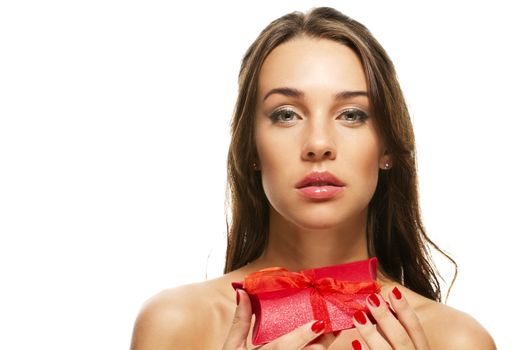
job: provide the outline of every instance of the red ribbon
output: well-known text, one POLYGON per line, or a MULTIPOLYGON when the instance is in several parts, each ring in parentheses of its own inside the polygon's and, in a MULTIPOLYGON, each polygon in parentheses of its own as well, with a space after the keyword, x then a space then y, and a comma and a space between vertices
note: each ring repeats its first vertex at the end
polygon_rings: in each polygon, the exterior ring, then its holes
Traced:
POLYGON ((361 310, 366 312, 367 308, 364 300, 367 295, 378 292, 381 287, 379 283, 371 280, 367 281, 352 281, 338 280, 330 277, 316 278, 314 270, 306 270, 298 272, 291 272, 283 268, 277 267, 260 270, 244 277, 243 288, 250 294, 256 294, 272 292, 282 292, 288 295, 298 292, 305 289, 310 289, 310 302, 315 320, 324 320, 326 332, 331 332, 332 328, 326 302, 329 301, 351 317, 356 312, 361 310))

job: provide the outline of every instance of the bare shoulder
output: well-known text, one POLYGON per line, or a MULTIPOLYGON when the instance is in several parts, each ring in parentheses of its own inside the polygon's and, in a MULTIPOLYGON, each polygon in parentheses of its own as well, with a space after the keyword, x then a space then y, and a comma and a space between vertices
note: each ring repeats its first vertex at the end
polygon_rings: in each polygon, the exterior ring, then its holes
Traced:
POLYGON ((450 348, 461 349, 493 350, 497 348, 492 337, 486 329, 475 319, 471 315, 443 304, 435 303, 435 315, 433 321, 434 329, 434 333, 448 334, 440 341, 445 345, 441 348, 452 349, 450 348))
POLYGON ((203 338, 197 334, 202 334, 204 325, 211 326, 216 318, 217 305, 220 305, 222 298, 214 280, 186 285, 161 291, 144 302, 135 322, 131 344, 131 350, 145 350, 154 349, 158 350, 171 349, 201 349, 206 347, 201 342, 203 338), (202 322, 205 317, 209 322, 202 322))
POLYGON ((461 349, 492 350, 497 348, 492 337, 486 329, 474 318, 470 315, 464 312, 418 295, 412 298, 418 306, 415 310, 422 324, 432 349, 461 349))

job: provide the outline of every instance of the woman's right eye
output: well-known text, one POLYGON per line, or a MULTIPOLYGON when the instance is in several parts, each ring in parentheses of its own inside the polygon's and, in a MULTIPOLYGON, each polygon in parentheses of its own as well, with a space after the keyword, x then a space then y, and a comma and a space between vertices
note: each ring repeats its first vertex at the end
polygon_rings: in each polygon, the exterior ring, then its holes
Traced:
POLYGON ((296 114, 292 109, 288 108, 284 108, 277 110, 270 115, 270 119, 274 122, 279 123, 285 123, 293 120, 293 118, 296 114))

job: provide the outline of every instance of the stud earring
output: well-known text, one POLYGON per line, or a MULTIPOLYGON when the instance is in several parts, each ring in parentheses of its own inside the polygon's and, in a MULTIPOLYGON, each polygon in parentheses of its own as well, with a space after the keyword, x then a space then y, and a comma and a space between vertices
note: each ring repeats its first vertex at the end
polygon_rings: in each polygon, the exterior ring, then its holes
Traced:
POLYGON ((387 169, 391 166, 390 165, 387 161, 387 163, 385 163, 385 169, 387 169))
POLYGON ((254 162, 253 164, 253 168, 254 170, 258 170, 257 167, 257 163, 254 162))

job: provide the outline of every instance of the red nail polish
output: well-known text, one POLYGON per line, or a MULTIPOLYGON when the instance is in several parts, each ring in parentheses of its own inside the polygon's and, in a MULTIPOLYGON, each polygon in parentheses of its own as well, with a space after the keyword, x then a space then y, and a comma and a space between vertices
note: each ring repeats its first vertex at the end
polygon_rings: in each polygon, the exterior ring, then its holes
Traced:
POLYGON ((397 300, 400 300, 402 298, 402 294, 401 293, 397 287, 395 287, 392 292, 393 292, 394 295, 397 300))
POLYGON ((362 350, 362 346, 360 342, 358 341, 360 340, 355 340, 353 341, 352 342, 352 349, 355 350, 362 350))
POLYGON ((359 323, 359 324, 364 325, 367 323, 367 319, 365 313, 361 310, 357 312, 354 315, 355 320, 359 323))
POLYGON ((380 300, 376 293, 369 295, 368 298, 369 302, 375 307, 379 307, 380 305, 380 300))
POLYGON ((237 289, 236 291, 236 304, 239 305, 240 299, 239 291, 237 289))
POLYGON ((324 330, 325 326, 325 325, 324 321, 320 320, 319 320, 312 324, 311 328, 314 333, 319 333, 324 330))
POLYGON ((336 330, 338 331, 334 331, 333 334, 336 338, 341 332, 341 330, 336 330))

